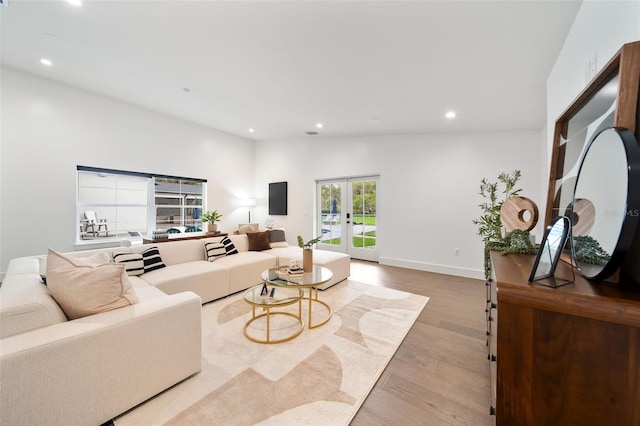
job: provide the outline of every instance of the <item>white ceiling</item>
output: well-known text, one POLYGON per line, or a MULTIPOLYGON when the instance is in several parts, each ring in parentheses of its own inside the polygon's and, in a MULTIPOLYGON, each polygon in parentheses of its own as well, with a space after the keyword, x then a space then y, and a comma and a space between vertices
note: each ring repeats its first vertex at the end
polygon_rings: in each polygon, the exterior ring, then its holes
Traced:
POLYGON ((402 134, 461 131, 542 129, 545 123, 545 82, 580 6, 580 1, 189 1, 86 1, 78 8, 62 0, 50 1, 9 0, 8 6, 0 7, 2 60, 5 65, 255 140, 301 137, 305 131, 316 130, 323 136, 402 134), (452 108, 459 117, 450 121, 443 116, 452 108), (55 65, 46 68, 38 62, 45 56, 55 65), (314 129, 317 122, 325 124, 323 129, 314 129))

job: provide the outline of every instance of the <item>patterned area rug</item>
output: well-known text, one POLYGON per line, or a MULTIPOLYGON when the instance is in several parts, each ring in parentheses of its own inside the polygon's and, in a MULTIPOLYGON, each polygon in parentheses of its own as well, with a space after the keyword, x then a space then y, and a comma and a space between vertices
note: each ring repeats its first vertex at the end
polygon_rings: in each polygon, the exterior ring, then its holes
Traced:
MULTIPOLYGON (((348 425, 428 301, 426 297, 347 280, 319 294, 321 299, 332 307, 333 316, 326 325, 310 330, 305 328, 298 337, 288 342, 268 345, 250 342, 243 334, 243 326, 251 316, 251 307, 242 299, 242 293, 202 306, 203 350, 202 371, 114 420, 116 426, 165 425, 348 425)), ((298 326, 290 316, 272 316, 271 330, 276 334, 287 335, 298 326)), ((313 323, 322 321, 329 313, 320 304, 313 304, 313 323)), ((265 321, 256 320, 248 330, 252 336, 264 334, 265 321)), ((303 319, 308 318, 307 302, 303 300, 303 319)), ((298 309, 296 304, 286 309, 298 309)))

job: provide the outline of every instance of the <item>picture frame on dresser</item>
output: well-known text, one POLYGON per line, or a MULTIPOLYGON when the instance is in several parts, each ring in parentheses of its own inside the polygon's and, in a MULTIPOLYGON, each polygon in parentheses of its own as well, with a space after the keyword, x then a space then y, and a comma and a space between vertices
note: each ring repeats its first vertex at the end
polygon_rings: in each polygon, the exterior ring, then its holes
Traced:
POLYGON ((544 234, 529 277, 529 283, 536 283, 553 287, 557 287, 574 282, 575 278, 574 274, 571 278, 562 278, 554 276, 560 258, 570 239, 571 231, 571 222, 567 216, 557 216, 547 228, 544 234))

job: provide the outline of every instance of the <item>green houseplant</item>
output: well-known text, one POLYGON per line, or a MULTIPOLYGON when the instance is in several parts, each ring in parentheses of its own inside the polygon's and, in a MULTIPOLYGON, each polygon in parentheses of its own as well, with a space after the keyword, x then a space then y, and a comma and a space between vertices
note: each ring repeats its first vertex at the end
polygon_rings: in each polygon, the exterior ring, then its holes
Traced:
POLYGON ((217 230, 217 226, 216 222, 220 221, 220 220, 223 215, 221 214, 216 210, 212 211, 209 211, 205 212, 202 216, 202 220, 203 224, 208 223, 209 224, 208 229, 209 232, 216 232, 217 230))
POLYGON ((481 181, 479 194, 488 200, 478 206, 482 209, 482 215, 472 221, 478 228, 478 234, 483 238, 484 246, 484 270, 486 279, 490 278, 490 250, 498 250, 504 254, 513 253, 536 253, 535 249, 530 242, 528 231, 515 230, 503 237, 503 227, 500 215, 500 211, 504 201, 519 194, 523 189, 515 187, 521 176, 519 169, 509 173, 501 173, 498 177, 498 182, 490 182, 485 177, 481 181), (499 183, 505 187, 501 192, 498 188, 499 183), (499 200, 499 192, 505 197, 499 200))
POLYGON ((305 243, 302 237, 303 236, 298 235, 297 238, 298 246, 303 249, 308 250, 306 249, 311 249, 313 245, 320 241, 321 237, 317 237, 305 243))
POLYGON ((313 255, 312 246, 321 240, 320 236, 310 240, 305 243, 302 236, 298 235, 297 238, 298 246, 303 249, 303 266, 304 272, 311 272, 313 267, 313 255))

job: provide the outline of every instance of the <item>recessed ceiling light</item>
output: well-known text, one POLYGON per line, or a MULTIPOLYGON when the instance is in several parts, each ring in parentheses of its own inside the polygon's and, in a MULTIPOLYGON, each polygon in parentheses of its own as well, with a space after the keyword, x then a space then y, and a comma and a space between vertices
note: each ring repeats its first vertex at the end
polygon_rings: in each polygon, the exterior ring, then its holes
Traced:
POLYGON ((453 111, 448 111, 445 115, 446 118, 451 119, 455 118, 456 117, 456 113, 453 111))
POLYGON ((51 66, 53 65, 52 61, 46 58, 42 58, 40 61, 40 63, 46 66, 51 66))
POLYGON ((74 6, 81 6, 82 4, 82 0, 66 0, 68 3, 74 6))
POLYGON ((254 133, 256 131, 252 128, 251 128, 247 130, 251 133, 254 133))
POLYGON ((317 123, 316 126, 318 128, 323 128, 323 124, 321 123, 317 123))

